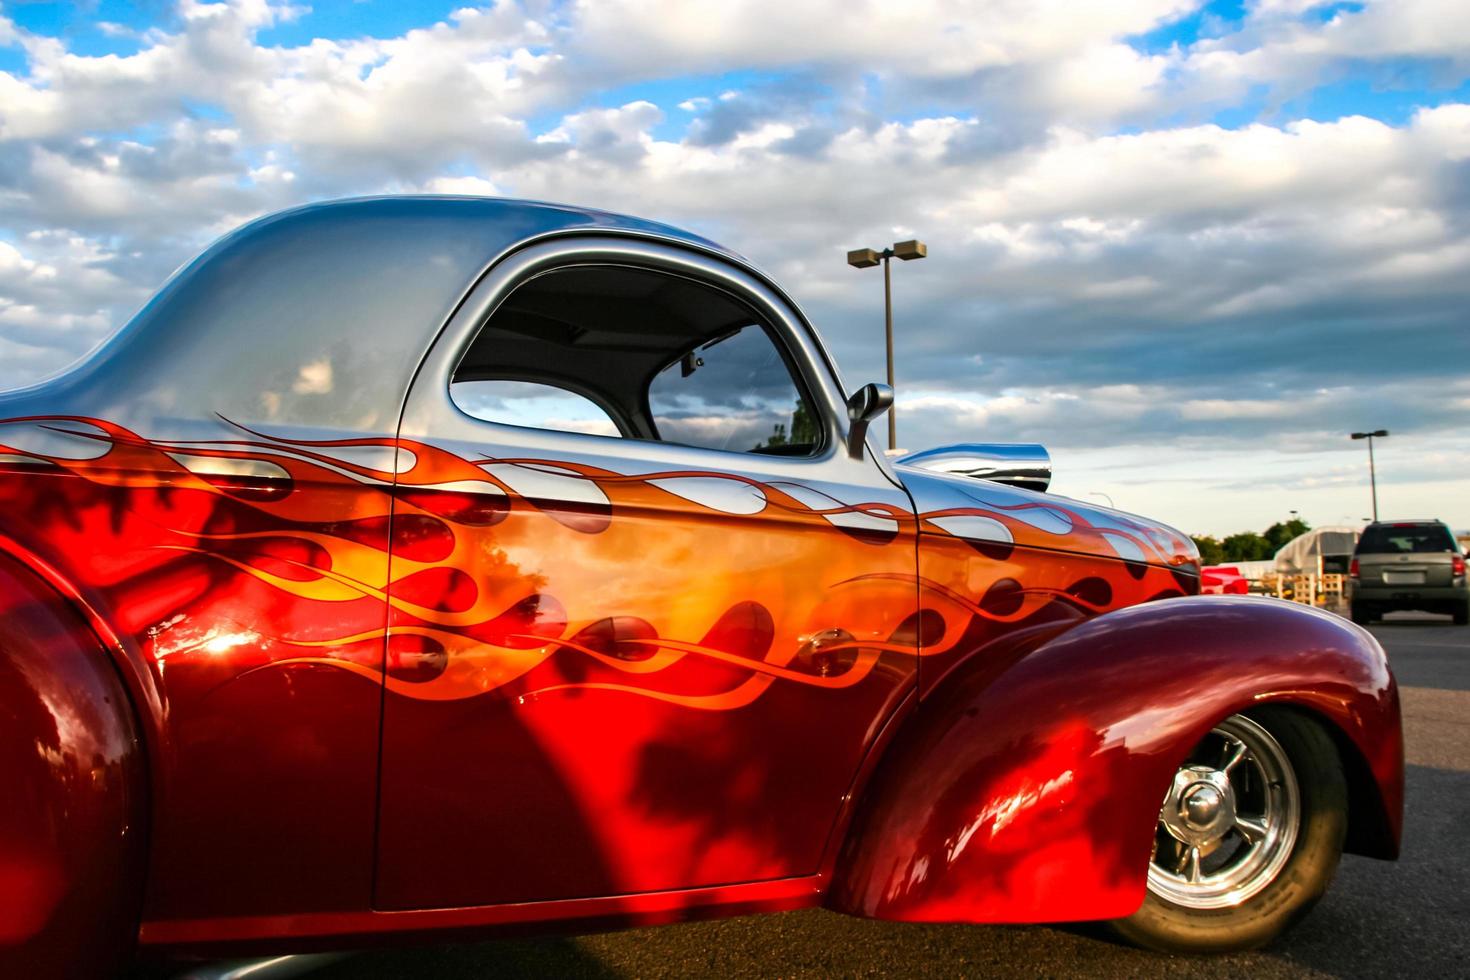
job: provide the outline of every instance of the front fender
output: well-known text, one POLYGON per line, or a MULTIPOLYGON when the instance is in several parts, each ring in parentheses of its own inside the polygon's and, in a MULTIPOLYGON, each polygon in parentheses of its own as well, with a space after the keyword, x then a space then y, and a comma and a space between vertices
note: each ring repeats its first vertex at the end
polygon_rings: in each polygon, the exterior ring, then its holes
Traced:
POLYGON ((0 795, 0 977, 107 976, 123 962, 135 941, 144 876, 145 766, 131 705, 114 665, 85 619, 55 590, 11 556, 0 554, 0 795))
POLYGON ((1286 703, 1315 714, 1334 728, 1348 774, 1373 783, 1359 797, 1380 811, 1360 816, 1381 836, 1373 851, 1395 856, 1402 819, 1403 753, 1397 690, 1383 651, 1369 633, 1331 614, 1276 600, 1232 597, 1188 597, 1143 604, 1097 617, 1041 645, 997 676, 978 657, 927 697, 880 763, 841 851, 827 904, 841 912, 906 921, 1028 922, 1100 919, 1130 915, 1141 903, 1160 801, 1178 764, 1218 720, 1264 702, 1286 703))

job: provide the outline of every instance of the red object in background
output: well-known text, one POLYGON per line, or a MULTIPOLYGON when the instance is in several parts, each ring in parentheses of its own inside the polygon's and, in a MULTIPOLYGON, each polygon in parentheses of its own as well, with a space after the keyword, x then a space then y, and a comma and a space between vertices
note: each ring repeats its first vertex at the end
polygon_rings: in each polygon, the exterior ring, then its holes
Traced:
MULTIPOLYGON (((565 262, 621 260, 639 235, 667 250, 670 232, 596 213, 461 200, 350 203, 293 212, 229 237, 178 278, 99 355, 56 384, 0 395, 0 785, 22 805, 0 809, 0 976, 94 975, 121 961, 130 946, 210 954, 551 929, 575 930, 817 905, 891 919, 1004 922, 1124 916, 1139 903, 1168 776, 1213 724, 1268 697, 1308 711, 1335 732, 1353 787, 1351 850, 1390 857, 1398 848, 1403 772, 1396 689, 1381 649, 1364 631, 1307 610, 1260 600, 1199 600, 1194 550, 1178 531, 1081 502, 883 462, 832 440, 824 460, 731 453, 689 464, 683 450, 612 438, 560 453, 495 442, 533 430, 481 426, 457 441, 409 409, 446 402, 447 380, 424 366, 482 300, 465 291, 495 288, 493 262, 545 233, 622 225, 614 245, 568 245, 565 262), (469 235, 489 213, 514 232, 491 247, 469 235), (289 319, 316 301, 325 308, 300 329, 289 319), (394 305, 420 295, 415 318, 394 305)), ((800 324, 737 260, 691 239, 678 261, 718 264, 711 276, 747 276, 746 301, 800 324)), ((806 383, 825 392, 835 435, 843 395, 813 356, 806 383)))
POLYGON ((1235 566, 1203 566, 1200 571, 1200 593, 1208 595, 1244 595, 1249 593, 1248 581, 1235 566))

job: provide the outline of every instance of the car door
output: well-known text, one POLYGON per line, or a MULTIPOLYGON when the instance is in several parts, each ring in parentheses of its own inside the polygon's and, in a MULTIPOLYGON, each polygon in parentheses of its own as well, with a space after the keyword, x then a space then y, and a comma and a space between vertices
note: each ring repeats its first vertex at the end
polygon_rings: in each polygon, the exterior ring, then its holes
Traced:
POLYGON ((524 249, 492 270, 430 350, 406 401, 394 536, 381 781, 377 905, 386 909, 463 906, 638 893, 811 875, 817 871, 845 796, 883 723, 914 686, 918 638, 914 526, 910 501, 880 460, 844 450, 843 393, 819 344, 782 300, 755 277, 719 259, 652 243, 620 239, 571 239, 524 249), (494 384, 480 413, 460 385, 494 384))

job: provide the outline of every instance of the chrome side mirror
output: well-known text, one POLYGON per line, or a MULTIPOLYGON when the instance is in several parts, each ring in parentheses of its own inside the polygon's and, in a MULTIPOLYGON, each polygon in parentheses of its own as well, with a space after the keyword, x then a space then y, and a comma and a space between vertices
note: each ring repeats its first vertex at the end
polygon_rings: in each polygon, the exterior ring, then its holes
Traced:
POLYGON ((853 459, 863 458, 866 435, 870 424, 891 408, 894 400, 894 390, 886 384, 869 383, 852 394, 847 401, 849 424, 846 450, 853 459))
POLYGON ((1050 456, 1043 446, 1032 444, 957 444, 914 453, 899 459, 894 462, 939 472, 991 481, 1039 492, 1047 491, 1052 475, 1050 456))

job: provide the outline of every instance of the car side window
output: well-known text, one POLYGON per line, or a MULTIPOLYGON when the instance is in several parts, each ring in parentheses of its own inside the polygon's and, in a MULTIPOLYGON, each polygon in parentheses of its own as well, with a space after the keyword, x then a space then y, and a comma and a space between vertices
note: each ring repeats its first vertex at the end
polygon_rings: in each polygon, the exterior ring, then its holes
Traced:
POLYGON ((606 410, 584 395, 550 385, 516 380, 486 379, 453 382, 450 389, 451 397, 458 408, 473 417, 497 423, 615 437, 622 435, 618 427, 606 410))
POLYGON ((818 428, 807 402, 803 399, 772 340, 760 326, 752 324, 696 347, 658 373, 648 391, 649 410, 658 434, 664 440, 711 449, 803 456, 812 454, 818 441, 818 428))
POLYGON ((731 293, 683 276, 626 266, 588 265, 561 268, 535 276, 513 290, 480 329, 453 374, 449 394, 460 411, 485 421, 565 432, 643 439, 724 451, 809 456, 821 450, 824 433, 800 375, 779 336, 752 307, 731 293))

